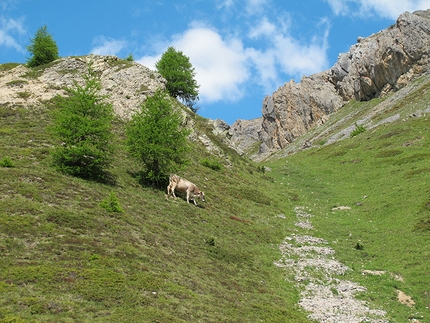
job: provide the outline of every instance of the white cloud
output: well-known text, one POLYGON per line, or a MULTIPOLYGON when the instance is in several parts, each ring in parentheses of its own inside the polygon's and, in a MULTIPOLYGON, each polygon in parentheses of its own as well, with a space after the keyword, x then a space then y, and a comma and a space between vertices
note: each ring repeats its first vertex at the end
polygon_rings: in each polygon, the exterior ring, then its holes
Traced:
POLYGON ((261 15, 261 13, 265 10, 263 10, 265 5, 267 5, 268 0, 246 0, 245 9, 246 7, 246 12, 250 15, 261 15))
POLYGON ((0 19, 0 46, 4 46, 10 48, 12 48, 21 53, 26 53, 25 49, 19 43, 16 39, 16 36, 21 36, 25 34, 25 29, 22 20, 16 20, 11 18, 7 18, 2 16, 0 19))
MULTIPOLYGON (((240 40, 235 38, 227 39, 223 39, 218 32, 210 28, 201 26, 196 26, 187 30, 183 33, 175 36, 170 44, 177 50, 181 51, 190 58, 191 63, 195 69, 196 74, 195 79, 200 86, 199 91, 200 99, 204 102, 210 103, 222 100, 229 101, 234 101, 243 97, 244 93, 241 86, 249 79, 249 72, 246 62, 247 58, 244 49, 240 40)), ((154 56, 145 56, 138 60, 138 62, 152 69, 156 61, 160 59, 161 53, 154 56)))
POLYGON ((366 16, 370 14, 374 14, 386 18, 395 19, 402 13, 406 11, 412 12, 418 10, 430 9, 430 0, 326 0, 329 4, 336 15, 353 15, 366 16))
POLYGON ((224 7, 228 9, 229 8, 234 4, 234 1, 232 0, 220 0, 216 2, 218 2, 217 8, 218 6, 219 10, 220 8, 224 8, 224 7))
POLYGON ((348 6, 347 4, 348 0, 326 0, 330 6, 335 15, 347 15, 349 10, 348 11, 348 6))
POLYGON ((328 21, 321 21, 321 28, 325 31, 322 35, 316 36, 308 43, 301 42, 290 35, 287 28, 280 26, 268 21, 267 17, 263 17, 260 24, 253 28, 249 33, 249 37, 255 39, 264 39, 268 44, 266 47, 258 50, 253 48, 248 49, 248 56, 254 65, 259 76, 258 81, 264 88, 267 94, 274 91, 275 87, 285 81, 285 75, 299 79, 304 75, 310 75, 321 71, 328 67, 327 49, 328 47, 327 42, 329 26, 328 21))
MULTIPOLYGON (((136 59, 136 63, 137 62, 153 70, 157 69, 155 67, 156 62, 160 59, 162 54, 159 54, 155 56, 145 56, 139 59, 136 59)), ((167 50, 167 47, 166 48, 167 50)))
POLYGON ((112 38, 108 38, 101 36, 102 37, 97 37, 94 41, 97 47, 91 48, 90 53, 98 55, 118 55, 118 54, 127 44, 127 42, 123 40, 117 40, 112 38))
POLYGON ((219 101, 233 101, 241 99, 246 93, 247 88, 254 85, 259 85, 268 94, 272 92, 280 85, 292 77, 299 79, 304 75, 308 75, 319 72, 328 67, 327 50, 327 43, 329 24, 323 20, 319 28, 325 32, 309 41, 300 41, 291 36, 288 30, 289 20, 282 19, 276 23, 270 22, 266 17, 258 18, 259 23, 254 26, 244 38, 222 36, 218 31, 203 25, 194 24, 182 34, 175 35, 169 42, 159 42, 154 45, 156 55, 142 57, 136 61, 154 70, 155 64, 169 45, 187 55, 195 69, 197 82, 200 86, 199 91, 200 98, 203 103, 211 103, 219 101), (251 40, 250 45, 245 48, 244 41, 251 40))
POLYGON ((261 23, 251 28, 250 32, 249 32, 248 36, 253 39, 266 36, 272 36, 276 31, 276 26, 268 21, 267 17, 263 17, 261 23))
POLYGON ((240 40, 235 38, 227 39, 223 39, 218 32, 206 27, 199 27, 188 30, 175 39, 173 46, 189 57, 191 62, 195 68, 197 81, 200 86, 199 90, 201 99, 205 101, 212 102, 222 100, 234 101, 240 99, 244 94, 241 85, 248 80, 249 74, 246 64, 246 58, 242 44, 240 40))

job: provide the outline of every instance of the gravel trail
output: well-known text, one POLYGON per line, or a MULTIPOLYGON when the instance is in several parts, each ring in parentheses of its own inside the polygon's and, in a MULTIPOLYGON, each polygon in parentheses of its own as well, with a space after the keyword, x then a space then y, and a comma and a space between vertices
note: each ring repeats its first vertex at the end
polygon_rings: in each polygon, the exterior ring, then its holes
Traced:
MULTIPOLYGON (((281 259, 275 262, 276 266, 283 268, 292 275, 292 279, 301 290, 299 305, 310 313, 308 317, 319 322, 330 323, 359 323, 363 322, 376 323, 389 323, 385 318, 386 312, 379 309, 371 309, 367 302, 355 299, 355 294, 366 291, 365 287, 353 282, 337 278, 352 269, 335 259, 335 252, 324 239, 308 235, 293 235, 285 238, 279 247, 282 255, 281 259)), ((310 221, 313 215, 308 213, 304 207, 296 207, 295 211, 297 219, 296 226, 307 231, 314 229, 310 221)))

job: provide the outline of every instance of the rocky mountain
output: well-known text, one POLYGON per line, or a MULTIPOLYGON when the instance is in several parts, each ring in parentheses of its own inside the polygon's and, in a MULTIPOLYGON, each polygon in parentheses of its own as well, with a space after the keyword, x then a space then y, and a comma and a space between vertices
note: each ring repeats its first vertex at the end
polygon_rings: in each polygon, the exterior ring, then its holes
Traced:
MULTIPOLYGON (((329 119, 331 114, 341 109, 344 105, 352 100, 363 101, 386 96, 403 88, 413 80, 429 72, 430 34, 430 10, 411 13, 406 12, 397 19, 396 24, 384 30, 365 38, 360 37, 347 53, 341 53, 333 67, 320 73, 305 77, 297 84, 293 81, 286 83, 271 95, 264 98, 262 106, 262 119, 256 119, 257 124, 252 125, 253 130, 258 132, 258 139, 261 143, 258 153, 253 156, 254 159, 261 159, 275 151, 285 148, 297 138, 313 128, 323 124, 329 119)), ((256 133, 249 130, 240 119, 231 126, 231 131, 234 135, 236 142, 242 143, 248 141, 254 143, 256 133)))

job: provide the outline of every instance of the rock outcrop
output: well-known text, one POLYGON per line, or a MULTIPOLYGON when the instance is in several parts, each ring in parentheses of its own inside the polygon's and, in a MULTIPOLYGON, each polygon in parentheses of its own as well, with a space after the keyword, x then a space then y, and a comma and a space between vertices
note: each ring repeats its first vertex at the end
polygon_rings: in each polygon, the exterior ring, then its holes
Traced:
POLYGON ((249 151, 255 144, 259 142, 259 134, 261 130, 262 118, 257 118, 250 120, 245 120, 239 119, 234 122, 232 126, 228 130, 231 143, 240 154, 242 154, 249 151))
POLYGON ((340 54, 338 60, 331 69, 302 79, 300 83, 296 84, 292 81, 279 88, 272 96, 267 96, 263 101, 262 113, 263 117, 259 139, 261 143, 259 154, 265 154, 271 151, 283 148, 311 128, 323 123, 328 119, 330 114, 336 111, 349 101, 353 99, 359 101, 372 99, 400 89, 417 77, 429 72, 430 66, 429 56, 430 52, 430 10, 411 13, 406 12, 398 17, 396 24, 382 31, 367 38, 359 38, 357 43, 350 48, 349 52, 340 54))
POLYGON ((112 104, 116 114, 127 119, 135 111, 148 95, 152 95, 158 88, 165 88, 166 82, 161 75, 140 64, 123 60, 115 56, 108 56, 90 55, 79 57, 66 57, 55 61, 43 69, 35 71, 23 65, 18 66, 11 70, 0 73, 0 104, 9 105, 37 106, 57 95, 65 95, 63 88, 72 86, 75 81, 80 84, 84 82, 82 75, 88 72, 89 65, 97 73, 99 73, 102 87, 100 94, 108 95, 108 99, 112 104))

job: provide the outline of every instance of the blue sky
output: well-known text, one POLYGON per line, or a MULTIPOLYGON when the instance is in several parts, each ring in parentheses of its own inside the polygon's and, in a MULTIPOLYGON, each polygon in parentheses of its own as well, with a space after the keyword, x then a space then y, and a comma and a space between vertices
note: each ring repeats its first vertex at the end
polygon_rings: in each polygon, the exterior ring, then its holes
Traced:
POLYGON ((25 63, 29 55, 26 49, 38 28, 46 25, 58 45, 60 56, 96 54, 109 54, 124 58, 131 53, 136 61, 154 70, 154 64, 169 46, 173 46, 188 56, 196 71, 196 79, 200 87, 199 114, 207 118, 222 119, 231 125, 236 119, 250 119, 261 117, 262 100, 266 95, 270 95, 280 86, 292 79, 299 82, 303 75, 307 76, 330 68, 336 61, 339 53, 348 51, 360 35, 366 37, 392 25, 400 13, 430 8, 430 0, 225 0, 153 1, 131 0, 0 0, 0 63, 13 62, 25 63))

